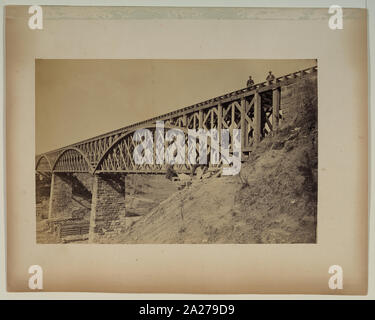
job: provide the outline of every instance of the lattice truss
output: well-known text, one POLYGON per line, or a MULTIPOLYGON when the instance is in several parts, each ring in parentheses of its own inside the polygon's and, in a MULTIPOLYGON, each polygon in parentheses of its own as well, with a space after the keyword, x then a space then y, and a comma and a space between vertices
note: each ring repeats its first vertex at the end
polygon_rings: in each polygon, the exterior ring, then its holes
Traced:
MULTIPOLYGON (((190 171, 192 165, 188 163, 188 129, 195 130, 201 129, 205 130, 216 129, 219 135, 223 128, 229 130, 229 151, 233 152, 233 129, 241 129, 243 152, 254 143, 256 130, 260 130, 259 137, 264 137, 272 131, 272 91, 267 91, 260 94, 254 94, 246 97, 196 110, 172 117, 164 121, 165 131, 175 128, 183 130, 185 137, 185 164, 174 164, 174 169, 184 173, 190 171), (260 129, 257 129, 256 120, 256 114, 255 107, 259 104, 260 129)), ((105 136, 92 141, 85 142, 72 149, 63 150, 54 162, 52 171, 61 172, 157 172, 165 172, 167 164, 156 164, 156 150, 154 150, 154 164, 136 164, 133 158, 134 150, 138 143, 133 140, 134 129, 132 131, 105 136)), ((37 171, 51 171, 48 159, 44 156, 38 160, 37 171)), ((211 164, 211 139, 208 135, 207 144, 207 164, 211 167, 221 166, 222 162, 211 164)), ((157 140, 161 136, 155 134, 156 121, 147 127, 153 135, 154 149, 162 142, 157 140)), ((196 163, 199 163, 200 151, 198 138, 195 145, 196 163)), ((164 152, 174 141, 169 142, 164 141, 164 152)))
POLYGON ((102 157, 113 144, 121 135, 121 133, 116 133, 118 134, 109 135, 101 137, 92 141, 85 142, 77 146, 87 157, 90 163, 94 168, 101 159, 102 157))
MULTIPOLYGON (((273 124, 272 126, 273 118, 273 102, 272 91, 267 91, 260 94, 261 104, 261 133, 260 133, 262 138, 270 134, 273 130, 273 124)), ((279 113, 279 117, 280 119, 280 115, 279 113)))
MULTIPOLYGON (((239 129, 245 131, 243 135, 244 139, 243 146, 247 147, 254 143, 254 133, 256 129, 254 117, 255 117, 254 108, 256 102, 255 94, 241 99, 200 109, 195 111, 170 118, 164 122, 165 127, 165 131, 172 128, 182 129, 185 135, 185 140, 186 152, 184 164, 174 164, 174 169, 183 172, 191 170, 191 164, 188 163, 188 138, 187 129, 192 129, 197 130, 201 128, 205 130, 215 129, 219 132, 223 129, 229 130, 229 150, 233 152, 233 129, 239 129), (240 128, 243 123, 245 128, 240 128), (243 115, 245 119, 241 121, 243 115), (241 108, 245 108, 244 112, 241 108)), ((138 143, 135 143, 133 139, 133 133, 129 133, 118 139, 106 153, 96 169, 100 172, 161 172, 166 170, 166 164, 156 164, 156 150, 154 150, 154 164, 136 164, 133 158, 134 149, 138 143)), ((270 95, 268 92, 258 96, 260 107, 260 114, 263 131, 258 134, 264 137, 272 131, 272 91, 270 95)), ((147 128, 152 132, 154 149, 158 144, 163 143, 159 135, 155 134, 155 123, 147 128)), ((210 137, 207 138, 207 164, 212 167, 216 167, 223 163, 211 164, 211 144, 210 137)), ((198 163, 200 155, 199 141, 198 138, 195 145, 196 163, 198 163)), ((164 141, 164 151, 175 141, 167 142, 164 141)))
POLYGON ((36 167, 37 171, 42 173, 45 172, 51 172, 52 168, 49 160, 46 156, 42 156, 38 158, 36 162, 36 167))
MULTIPOLYGON (((205 130, 216 129, 220 136, 223 129, 229 130, 229 151, 233 152, 233 129, 241 129, 241 142, 242 152, 249 152, 252 145, 271 133, 274 129, 275 118, 278 122, 281 118, 279 106, 277 115, 273 115, 274 105, 274 93, 281 89, 272 87, 268 90, 260 89, 247 92, 241 91, 202 103, 175 112, 133 125, 113 133, 106 134, 74 145, 65 149, 58 150, 45 154, 37 159, 36 170, 40 172, 54 171, 59 172, 153 172, 161 172, 166 170, 166 164, 145 164, 139 165, 134 162, 133 155, 136 144, 133 139, 133 134, 136 129, 147 128, 151 131, 154 138, 154 148, 157 144, 157 135, 155 135, 155 124, 157 119, 164 120, 165 130, 178 127, 185 133, 185 146, 189 145, 187 130, 196 130, 201 129, 205 130)), ((186 146, 185 164, 174 164, 174 169, 182 172, 191 170, 191 166, 186 160, 190 157, 186 146)), ((211 140, 208 136, 207 145, 207 164, 214 167, 222 164, 222 162, 211 164, 211 140)), ((194 146, 197 164, 199 161, 200 151, 198 138, 194 146)), ((290 76, 285 76, 279 81, 289 81, 297 76, 294 74, 290 76)), ((165 150, 175 141, 165 143, 165 150)), ((313 68, 309 73, 317 71, 313 68)))
MULTIPOLYGON (((179 128, 184 131, 187 147, 187 129, 216 129, 219 133, 224 129, 230 130, 229 141, 229 149, 233 151, 233 129, 241 129, 241 151, 245 153, 250 151, 254 142, 258 142, 277 128, 277 124, 282 118, 280 107, 280 87, 288 85, 317 72, 316 66, 276 78, 274 83, 264 82, 223 95, 176 111, 134 124, 110 133, 103 135, 57 150, 38 156, 36 160, 36 171, 41 172, 61 171, 66 172, 89 172, 93 173, 97 171, 110 172, 147 172, 151 171, 156 172, 165 171, 166 165, 151 164, 138 165, 134 163, 133 154, 135 146, 132 133, 138 128, 149 128, 155 139, 155 122, 163 119, 166 128, 179 128), (277 106, 278 114, 273 114, 275 106, 275 96, 278 101, 277 106)), ((191 169, 189 164, 174 165, 175 170, 185 171, 191 169)), ((211 149, 210 140, 208 137, 207 160, 210 165, 211 149)), ((192 147, 196 149, 197 163, 199 156, 199 147, 198 142, 192 147)), ((166 142, 165 149, 169 146, 166 142)), ((212 166, 221 165, 219 163, 212 166)))
POLYGON ((62 152, 57 159, 54 165, 53 170, 55 172, 92 172, 92 168, 89 164, 87 157, 80 151, 75 149, 67 149, 62 152))

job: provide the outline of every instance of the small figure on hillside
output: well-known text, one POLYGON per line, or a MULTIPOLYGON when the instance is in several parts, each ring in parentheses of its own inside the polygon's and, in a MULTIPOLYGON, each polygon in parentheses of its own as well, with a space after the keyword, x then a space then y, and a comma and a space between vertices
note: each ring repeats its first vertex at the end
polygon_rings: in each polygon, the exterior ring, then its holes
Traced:
POLYGON ((249 79, 247 81, 247 87, 250 87, 254 85, 254 80, 253 82, 252 76, 249 76, 249 79))
POLYGON ((271 84, 275 79, 275 77, 272 73, 272 71, 269 71, 269 75, 268 73, 266 80, 268 83, 269 84, 271 84))
POLYGON ((176 171, 174 170, 173 165, 169 165, 171 164, 167 165, 166 172, 166 178, 172 181, 173 177, 176 177, 177 175, 176 171))

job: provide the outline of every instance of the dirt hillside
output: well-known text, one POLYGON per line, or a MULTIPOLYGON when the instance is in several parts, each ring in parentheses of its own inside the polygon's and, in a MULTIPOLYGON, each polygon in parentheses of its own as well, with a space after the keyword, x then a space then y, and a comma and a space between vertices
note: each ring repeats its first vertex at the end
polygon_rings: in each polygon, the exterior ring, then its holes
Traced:
POLYGON ((295 116, 287 122, 281 124, 280 130, 276 136, 269 136, 253 149, 247 161, 242 163, 241 174, 231 177, 212 177, 201 180, 193 179, 192 184, 172 194, 149 212, 129 222, 127 229, 115 242, 128 243, 307 243, 316 242, 316 234, 317 214, 316 210, 317 200, 317 98, 302 99, 296 107, 295 116))

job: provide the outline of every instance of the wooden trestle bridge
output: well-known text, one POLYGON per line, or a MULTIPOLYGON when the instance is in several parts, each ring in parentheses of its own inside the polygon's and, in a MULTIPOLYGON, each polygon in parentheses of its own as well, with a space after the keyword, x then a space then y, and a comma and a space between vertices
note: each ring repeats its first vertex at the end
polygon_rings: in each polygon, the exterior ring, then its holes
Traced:
MULTIPOLYGON (((234 130, 239 128, 241 136, 241 157, 249 153, 254 145, 261 141, 264 137, 277 131, 279 126, 279 120, 283 118, 283 106, 288 104, 289 89, 282 90, 282 88, 298 82, 310 77, 316 78, 317 66, 277 78, 272 82, 264 82, 219 96, 194 105, 147 120, 40 155, 36 156, 36 201, 40 207, 43 192, 44 199, 48 199, 48 207, 36 214, 47 220, 50 229, 62 240, 87 239, 91 242, 103 242, 126 231, 127 220, 125 200, 125 175, 135 173, 153 174, 166 172, 167 168, 164 164, 136 164, 132 156, 136 146, 133 140, 134 131, 147 127, 153 133, 154 140, 161 136, 155 132, 158 121, 163 121, 165 129, 177 128, 186 133, 190 129, 201 129, 205 130, 216 129, 219 136, 223 130, 229 130, 229 151, 234 151, 234 130), (47 181, 49 185, 43 185, 41 181, 47 181)), ((188 162, 184 164, 173 165, 177 173, 192 171, 188 162)), ((214 170, 224 163, 212 164, 208 164, 214 170)), ((193 145, 199 155, 199 143, 193 145)), ((210 149, 208 144, 206 156, 210 157, 210 149)), ((154 148, 161 141, 154 141, 154 148)), ((187 133, 184 139, 189 139, 187 133)), ((187 142, 184 149, 188 149, 187 142)))
MULTIPOLYGON (((127 173, 165 173, 165 165, 138 165, 134 163, 133 152, 135 145, 133 139, 133 134, 137 129, 144 128, 155 130, 156 121, 164 121, 165 128, 178 128, 185 132, 189 129, 217 129, 218 133, 223 129, 241 129, 241 150, 244 155, 251 150, 251 146, 272 132, 277 130, 281 118, 280 105, 280 92, 282 87, 296 82, 317 72, 316 66, 276 78, 272 83, 266 82, 259 83, 252 86, 231 92, 163 115, 133 124, 111 132, 101 135, 55 150, 36 156, 36 171, 40 173, 47 172, 102 173, 108 172, 127 173)), ((187 162, 185 165, 175 165, 176 172, 190 171, 190 166, 187 162)))

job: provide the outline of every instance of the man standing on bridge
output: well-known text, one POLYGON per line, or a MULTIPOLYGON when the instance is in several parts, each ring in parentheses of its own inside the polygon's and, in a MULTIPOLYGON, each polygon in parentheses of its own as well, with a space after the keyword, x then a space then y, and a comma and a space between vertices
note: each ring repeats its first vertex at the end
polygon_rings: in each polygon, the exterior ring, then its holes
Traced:
POLYGON ((254 80, 253 82, 252 76, 249 76, 249 79, 247 81, 247 87, 250 87, 254 85, 254 80))
POLYGON ((275 77, 272 73, 272 71, 269 71, 269 73, 266 79, 266 81, 269 83, 267 84, 271 84, 275 79, 275 77))

